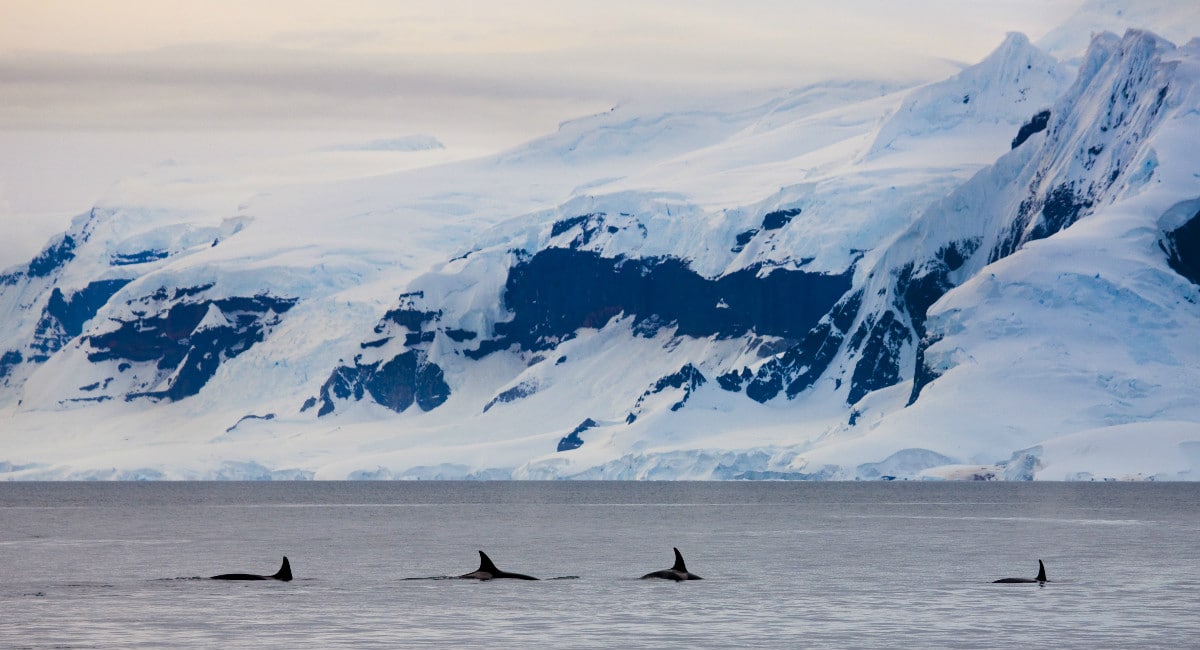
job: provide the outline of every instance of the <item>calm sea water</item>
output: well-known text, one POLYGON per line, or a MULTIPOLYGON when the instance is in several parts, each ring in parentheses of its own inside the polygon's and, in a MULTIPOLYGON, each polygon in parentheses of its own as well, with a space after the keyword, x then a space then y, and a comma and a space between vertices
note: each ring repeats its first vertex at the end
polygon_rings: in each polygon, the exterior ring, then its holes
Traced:
POLYGON ((0 647, 312 647, 647 648, 680 647, 1197 647, 1200 633, 1200 484, 1158 484, 430 482, 318 483, 0 483, 0 647), (475 570, 480 548, 502 569, 562 580, 524 581, 406 580, 475 570), (297 579, 291 583, 210 581, 198 577, 227 572, 274 573, 287 554, 297 579), (641 574, 670 566, 675 545, 702 582, 638 581, 641 574), (991 585, 996 577, 1032 577, 1043 558, 1051 584, 991 585))

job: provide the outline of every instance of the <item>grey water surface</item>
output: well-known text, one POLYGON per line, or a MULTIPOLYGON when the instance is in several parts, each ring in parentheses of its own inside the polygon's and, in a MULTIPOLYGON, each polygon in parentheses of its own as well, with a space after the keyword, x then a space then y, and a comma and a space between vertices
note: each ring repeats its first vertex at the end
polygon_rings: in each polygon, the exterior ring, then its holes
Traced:
POLYGON ((668 647, 1196 647, 1200 632, 1200 483, 970 483, 299 482, 291 483, 0 483, 0 648, 255 647, 663 648, 668 647), (524 581, 410 580, 463 574, 476 568, 481 548, 504 570, 560 580, 524 581), (672 566, 672 546, 680 547, 690 570, 705 580, 680 583, 636 578, 672 566), (295 581, 229 582, 200 579, 223 572, 274 574, 287 554, 295 581), (1050 584, 991 584, 995 578, 1035 576, 1038 558, 1045 561, 1050 584))

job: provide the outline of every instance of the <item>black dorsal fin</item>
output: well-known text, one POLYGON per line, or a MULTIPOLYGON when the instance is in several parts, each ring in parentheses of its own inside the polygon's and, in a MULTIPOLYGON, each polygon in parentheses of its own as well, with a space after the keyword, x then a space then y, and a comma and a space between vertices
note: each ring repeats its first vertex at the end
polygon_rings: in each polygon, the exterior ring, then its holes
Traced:
POLYGON ((481 550, 479 551, 480 559, 480 566, 478 570, 480 572, 486 572, 494 575, 500 573, 499 569, 494 564, 486 554, 481 550))
POLYGON ((1045 569, 1043 562, 1039 558, 1039 572, 1036 578, 1037 581, 1041 582, 1045 582, 1047 581, 1045 569))
POLYGON ((284 555, 281 567, 278 572, 270 577, 284 581, 291 581, 293 578, 290 565, 288 558, 284 555))
POLYGON ((684 573, 687 573, 687 569, 681 554, 678 548, 673 548, 675 557, 675 561, 672 570, 684 573))

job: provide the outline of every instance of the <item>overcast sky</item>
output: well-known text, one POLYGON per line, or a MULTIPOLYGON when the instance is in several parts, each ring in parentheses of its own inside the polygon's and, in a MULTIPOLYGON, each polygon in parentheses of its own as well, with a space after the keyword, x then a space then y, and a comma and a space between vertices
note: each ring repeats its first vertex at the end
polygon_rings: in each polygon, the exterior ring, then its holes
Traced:
POLYGON ((1035 39, 1069 15, 1082 0, 922 0, 918 3, 887 0, 841 0, 837 2, 670 0, 463 0, 438 2, 271 0, 116 0, 4 0, 0 17, 0 121, 7 129, 184 129, 299 128, 463 131, 467 137, 524 138, 590 109, 649 95, 747 87, 786 86, 845 75, 930 76, 939 61, 974 63, 997 45, 1008 30, 1024 31, 1035 39))
POLYGON ((667 100, 674 96, 768 87, 786 88, 837 77, 935 79, 983 58, 1011 31, 1023 31, 1034 40, 1066 19, 1083 0, 839 0, 835 2, 768 0, 459 0, 421 1, 367 0, 334 2, 307 0, 0 0, 0 230, 0 248, 13 243, 34 217, 55 219, 27 235, 38 246, 71 215, 88 209, 113 182, 159 160, 213 160, 272 149, 301 149, 348 138, 374 139, 431 133, 449 146, 495 151, 553 131, 561 121, 600 111, 621 103, 667 100))

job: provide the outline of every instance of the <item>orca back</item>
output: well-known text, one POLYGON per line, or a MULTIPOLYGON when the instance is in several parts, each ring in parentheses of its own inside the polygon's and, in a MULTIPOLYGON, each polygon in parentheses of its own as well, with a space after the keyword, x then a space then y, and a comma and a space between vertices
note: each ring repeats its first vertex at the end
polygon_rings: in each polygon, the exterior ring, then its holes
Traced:
POLYGON ((689 574, 682 574, 671 569, 655 571, 641 577, 641 579, 647 579, 656 578, 677 581, 682 581, 689 578, 684 577, 689 574))
POLYGON ((291 581, 293 578, 288 558, 284 555, 281 567, 275 574, 268 576, 254 574, 234 573, 213 576, 209 579, 220 580, 251 581, 272 580, 291 581))
POLYGON ((255 581, 269 579, 266 577, 261 575, 249 574, 241 574, 236 573, 232 574, 224 574, 213 576, 209 579, 220 580, 247 581, 255 581))
POLYGON ((651 572, 641 577, 643 579, 656 578, 676 581, 695 580, 699 580, 703 578, 689 572, 678 548, 673 548, 675 559, 673 566, 669 569, 651 572))
POLYGON ((488 556, 480 549, 480 566, 476 571, 460 576, 460 578, 477 579, 482 580, 499 579, 508 578, 506 579, 539 580, 536 578, 528 575, 506 572, 498 569, 488 556))
POLYGON ((671 570, 687 574, 688 572, 684 561, 678 548, 673 547, 675 561, 671 570))
POLYGON ((291 581, 293 577, 290 565, 288 558, 284 555, 281 567, 278 572, 271 576, 271 578, 282 581, 291 581))
POLYGON ((994 583, 1019 584, 1037 583, 1041 584, 1047 582, 1046 573, 1043 561, 1039 559, 1039 571, 1036 578, 1004 578, 992 581, 994 583))
POLYGON ((480 565, 476 572, 477 573, 485 573, 495 575, 501 573, 490 558, 481 550, 479 551, 480 559, 480 565))

